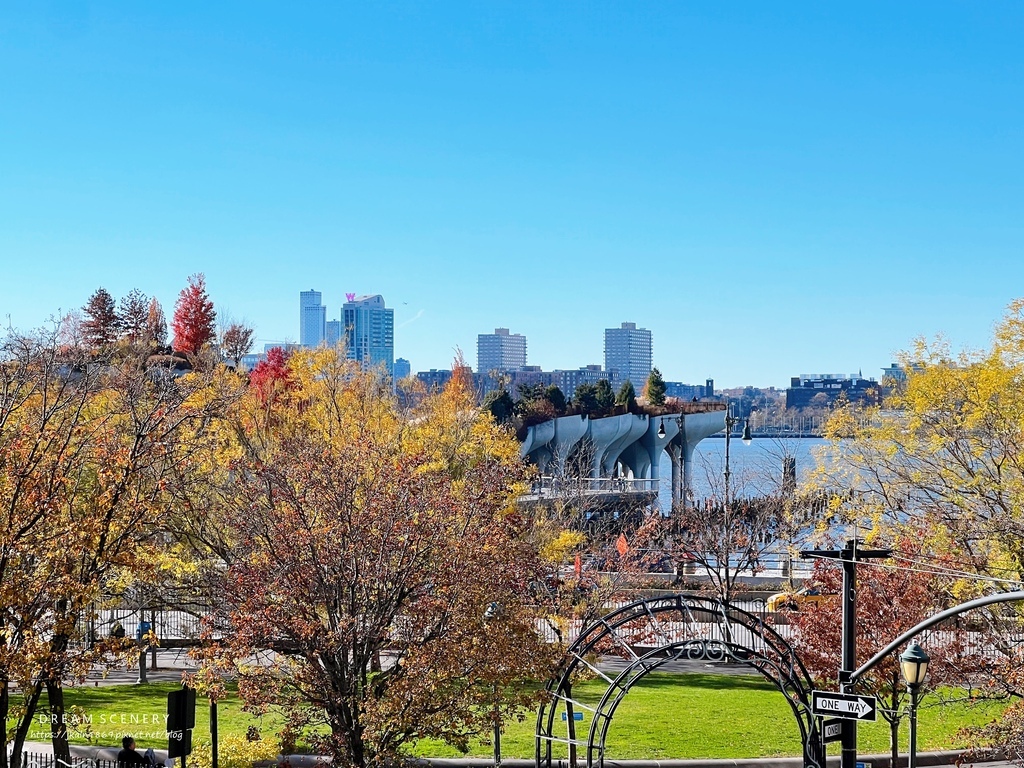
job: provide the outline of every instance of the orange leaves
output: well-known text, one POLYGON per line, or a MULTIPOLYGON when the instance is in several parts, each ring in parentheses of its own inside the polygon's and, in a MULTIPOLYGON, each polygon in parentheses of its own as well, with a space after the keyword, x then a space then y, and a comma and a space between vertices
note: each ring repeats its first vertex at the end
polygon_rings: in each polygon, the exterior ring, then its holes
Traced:
MULTIPOLYGON (((406 740, 429 735, 456 741, 488 728, 477 706, 492 690, 538 669, 547 657, 534 629, 528 585, 542 576, 538 555, 525 536, 528 521, 508 509, 523 470, 514 439, 478 415, 456 388, 428 402, 407 422, 376 377, 358 372, 331 350, 296 353, 279 372, 292 384, 287 396, 270 403, 274 418, 254 436, 250 450, 238 466, 237 503, 219 510, 235 544, 226 578, 222 617, 232 628, 230 653, 237 659, 259 647, 290 650, 287 667, 244 671, 239 686, 251 706, 279 705, 297 722, 317 717, 331 727, 329 746, 340 761, 358 764, 393 756, 406 740), (483 608, 494 600, 505 606, 499 626, 483 627, 483 608), (401 654, 403 664, 387 665, 387 654, 401 654)), ((519 689, 500 692, 503 709, 525 701, 519 689)))

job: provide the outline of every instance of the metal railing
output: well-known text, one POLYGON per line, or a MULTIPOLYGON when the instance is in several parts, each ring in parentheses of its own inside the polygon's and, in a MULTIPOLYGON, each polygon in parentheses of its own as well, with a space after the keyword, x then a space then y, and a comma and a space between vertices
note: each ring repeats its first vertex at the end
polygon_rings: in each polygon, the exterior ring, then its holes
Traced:
POLYGON ((23 768, 124 768, 124 764, 117 761, 87 756, 72 754, 70 766, 63 761, 58 761, 53 753, 44 753, 22 752, 20 764, 23 768))
POLYGON ((640 478, 606 478, 574 477, 570 478, 546 476, 538 477, 532 484, 528 496, 547 497, 562 497, 576 495, 593 495, 623 493, 658 493, 660 480, 640 478))

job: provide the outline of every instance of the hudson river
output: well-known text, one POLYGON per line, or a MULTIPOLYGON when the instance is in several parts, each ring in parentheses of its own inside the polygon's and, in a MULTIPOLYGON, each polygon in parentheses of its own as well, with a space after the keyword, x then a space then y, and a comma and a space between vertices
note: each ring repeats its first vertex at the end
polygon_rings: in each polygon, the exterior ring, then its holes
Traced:
MULTIPOLYGON (((755 438, 748 447, 737 437, 730 439, 730 492, 733 497, 759 495, 777 490, 781 485, 784 456, 796 459, 797 478, 800 483, 815 466, 815 454, 824 449, 828 441, 818 438, 755 438)), ((722 497, 725 444, 723 437, 709 437, 699 443, 694 455, 693 470, 694 493, 697 499, 713 496, 722 497)), ((660 470, 662 479, 659 497, 663 509, 669 509, 671 498, 671 462, 667 453, 663 453, 660 470)))

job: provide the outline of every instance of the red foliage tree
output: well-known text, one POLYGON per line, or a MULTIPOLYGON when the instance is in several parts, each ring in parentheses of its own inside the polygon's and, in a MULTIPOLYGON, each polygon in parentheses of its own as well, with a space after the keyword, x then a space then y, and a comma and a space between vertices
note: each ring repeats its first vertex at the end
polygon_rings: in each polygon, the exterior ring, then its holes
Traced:
POLYGON ((216 312, 206 290, 205 277, 201 272, 189 277, 187 286, 181 291, 177 300, 172 321, 172 330, 174 335, 173 346, 175 350, 195 354, 207 343, 211 342, 215 337, 216 312))
POLYGON ((281 347, 274 347, 267 352, 266 359, 259 362, 254 367, 250 374, 250 384, 256 393, 262 405, 273 399, 275 395, 291 388, 290 373, 288 369, 289 352, 281 347))
MULTIPOLYGON (((910 566, 897 568, 863 565, 858 579, 857 596, 856 637, 859 662, 864 662, 905 631, 953 603, 947 591, 952 580, 910 566)), ((793 646, 818 685, 836 685, 841 659, 841 601, 842 571, 829 561, 817 561, 813 578, 827 596, 820 604, 807 606, 789 620, 794 626, 793 646)), ((893 765, 898 765, 898 733, 907 693, 900 670, 897 650, 873 669, 858 685, 858 691, 876 696, 881 702, 878 710, 890 725, 890 742, 893 765)), ((929 669, 929 685, 958 682, 962 679, 961 670, 971 666, 965 654, 962 637, 955 627, 942 635, 923 640, 932 659, 929 669)), ((921 540, 905 536, 898 539, 894 547, 897 562, 910 564, 921 556, 921 540)))

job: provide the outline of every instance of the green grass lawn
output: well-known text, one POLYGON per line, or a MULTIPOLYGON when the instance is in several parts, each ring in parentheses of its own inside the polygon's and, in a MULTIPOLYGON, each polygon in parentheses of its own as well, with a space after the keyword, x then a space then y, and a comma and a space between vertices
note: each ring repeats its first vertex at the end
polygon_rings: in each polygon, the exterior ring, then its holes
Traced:
MULTIPOLYGON (((799 754, 801 748, 796 720, 782 695, 760 677, 695 674, 653 673, 642 681, 627 695, 616 712, 608 740, 608 758, 732 758, 799 754)), ((67 701, 93 716, 93 731, 136 734, 141 748, 166 746, 166 739, 146 737, 147 731, 162 731, 162 725, 131 724, 131 715, 163 715, 167 695, 177 684, 158 684, 66 689, 67 701), (129 723, 119 722, 126 715, 129 723)), ((919 714, 919 742, 923 751, 958 747, 957 732, 966 725, 986 722, 999 715, 1000 703, 984 703, 931 706, 926 696, 919 714)), ((218 706, 221 736, 242 735, 250 725, 256 725, 265 737, 272 737, 279 721, 273 716, 259 719, 242 712, 238 699, 233 696, 218 706)), ((524 721, 506 724, 502 741, 503 757, 533 757, 535 717, 531 712, 524 721)), ((860 752, 888 752, 888 724, 880 721, 860 726, 860 752)), ((578 685, 573 696, 585 703, 595 704, 605 689, 599 680, 578 685)), ((423 742, 417 745, 416 755, 442 757, 460 756, 457 751, 441 743, 423 742)), ((208 710, 200 699, 194 742, 209 740, 208 710)), ((472 745, 470 755, 489 756, 492 749, 486 741, 472 745)), ((577 723, 578 738, 585 738, 591 722, 589 711, 583 723, 577 723)), ((36 740, 46 740, 44 727, 36 725, 36 740)), ((901 733, 905 748, 907 725, 904 720, 901 733)), ((117 738, 102 738, 104 744, 116 744, 117 738)), ((80 735, 74 743, 88 743, 80 735)), ((564 756, 564 749, 554 751, 557 756, 564 756)))
MULTIPOLYGON (((652 673, 631 690, 615 712, 607 743, 608 759, 729 758, 798 755, 802 751, 798 725, 786 700, 773 686, 758 676, 652 673)), ((947 749, 962 745, 955 735, 963 726, 987 722, 998 715, 1003 705, 991 702, 930 707, 926 696, 919 712, 919 749, 924 750, 947 749)), ((535 718, 532 714, 524 722, 508 724, 501 739, 504 757, 533 757, 535 718)), ((889 737, 888 724, 881 720, 861 725, 859 732, 860 753, 888 752, 889 737)), ((606 688, 602 681, 592 681, 574 688, 574 698, 584 703, 595 704, 606 688)), ((454 757, 460 754, 445 745, 431 742, 419 745, 417 755, 454 757)), ((577 738, 585 739, 592 720, 588 711, 584 723, 577 723, 577 738)), ((473 756, 491 755, 488 743, 479 743, 470 750, 473 756)), ((565 747, 559 745, 552 751, 556 757, 566 757, 565 747)), ((905 719, 901 731, 905 750, 908 726, 905 719)))
MULTIPOLYGON (((122 735, 134 735, 141 750, 148 748, 167 748, 167 739, 163 733, 167 694, 182 687, 176 683, 155 683, 143 685, 131 685, 65 688, 65 703, 68 708, 80 707, 82 712, 91 717, 92 739, 85 733, 73 733, 70 741, 74 744, 118 745, 122 735)), ((217 704, 220 735, 244 735, 249 726, 255 725, 265 737, 273 736, 281 720, 273 715, 258 718, 242 711, 241 701, 234 694, 217 704)), ((193 742, 209 741, 209 705, 206 699, 198 698, 196 712, 196 727, 193 733, 193 742)), ((38 721, 34 722, 28 740, 49 741, 49 725, 38 721)), ((45 693, 41 705, 46 706, 45 693)))

